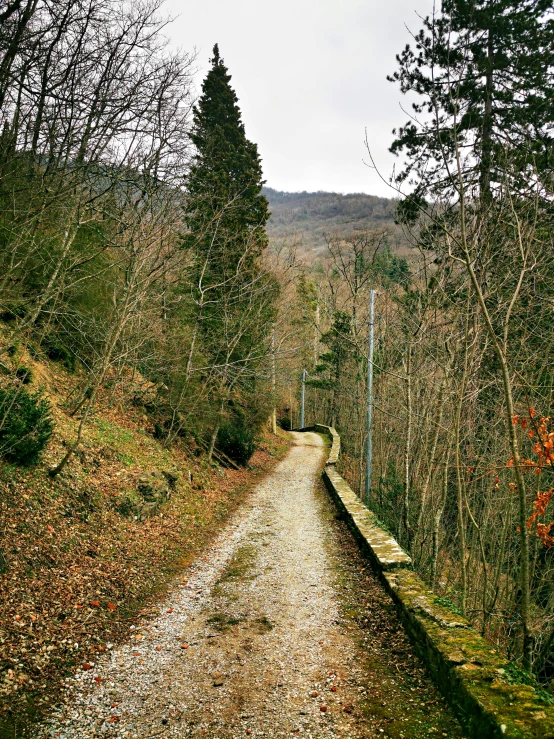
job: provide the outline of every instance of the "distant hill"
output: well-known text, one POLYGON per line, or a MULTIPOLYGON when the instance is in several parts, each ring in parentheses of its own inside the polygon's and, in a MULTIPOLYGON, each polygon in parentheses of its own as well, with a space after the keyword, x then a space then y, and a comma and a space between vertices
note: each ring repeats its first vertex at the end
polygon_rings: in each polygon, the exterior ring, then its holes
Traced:
POLYGON ((299 192, 293 193, 278 191, 266 186, 263 191, 269 202, 271 214, 267 229, 272 241, 296 238, 301 241, 301 251, 319 253, 323 252, 326 245, 325 235, 338 234, 345 235, 357 230, 384 227, 390 230, 390 241, 392 249, 403 251, 407 246, 400 228, 394 224, 394 214, 398 200, 358 193, 343 195, 338 193, 322 192, 299 192))

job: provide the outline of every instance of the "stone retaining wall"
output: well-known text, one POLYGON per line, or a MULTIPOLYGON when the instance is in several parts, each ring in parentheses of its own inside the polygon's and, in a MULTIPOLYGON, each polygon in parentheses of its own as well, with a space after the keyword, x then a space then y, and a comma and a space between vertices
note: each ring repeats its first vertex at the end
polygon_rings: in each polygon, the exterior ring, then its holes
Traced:
POLYGON ((331 449, 323 474, 326 486, 361 547, 370 560, 396 605, 407 633, 441 691, 455 711, 472 739, 493 739, 504 737, 523 739, 554 739, 554 707, 542 699, 531 685, 510 683, 509 663, 462 618, 440 601, 411 568, 411 560, 390 534, 381 528, 374 514, 365 506, 335 469, 340 450, 340 438, 335 429, 319 424, 308 429, 327 434, 331 440, 331 449))

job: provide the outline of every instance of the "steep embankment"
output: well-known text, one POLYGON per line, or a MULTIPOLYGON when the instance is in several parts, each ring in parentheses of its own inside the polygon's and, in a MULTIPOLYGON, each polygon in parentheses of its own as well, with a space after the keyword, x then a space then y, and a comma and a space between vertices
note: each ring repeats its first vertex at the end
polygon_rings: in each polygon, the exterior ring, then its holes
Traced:
POLYGON ((284 440, 265 437, 246 469, 233 470, 210 464, 191 438, 181 439, 169 449, 154 437, 154 426, 143 405, 156 389, 137 375, 106 387, 94 418, 86 428, 82 446, 63 473, 53 481, 46 472, 63 455, 68 441, 73 441, 77 422, 68 412, 79 378, 28 347, 18 347, 3 364, 17 364, 31 369, 29 390, 43 389, 51 404, 56 430, 39 464, 26 469, 0 462, 0 736, 20 736, 27 713, 40 713, 51 699, 59 696, 61 679, 73 669, 91 663, 126 631, 131 621, 153 608, 171 574, 187 564, 212 538, 258 478, 287 447, 284 440))

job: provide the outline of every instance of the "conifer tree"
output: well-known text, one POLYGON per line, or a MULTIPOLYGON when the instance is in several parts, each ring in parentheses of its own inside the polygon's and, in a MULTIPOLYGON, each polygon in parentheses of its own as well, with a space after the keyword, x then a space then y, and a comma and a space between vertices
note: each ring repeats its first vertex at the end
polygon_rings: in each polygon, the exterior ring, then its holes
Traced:
POLYGON ((328 347, 328 351, 320 354, 318 363, 314 369, 315 376, 306 382, 311 386, 330 391, 330 402, 329 413, 330 425, 335 426, 337 422, 337 415, 341 391, 341 377, 348 362, 355 357, 355 349, 350 342, 352 335, 352 325, 351 316, 343 311, 338 310, 334 312, 332 325, 328 331, 322 334, 320 341, 328 347))
POLYGON ((256 144, 247 139, 236 94, 230 84, 231 78, 215 44, 213 51, 212 65, 202 85, 202 94, 195 109, 191 138, 195 148, 186 190, 184 245, 191 255, 193 296, 196 316, 192 345, 196 344, 204 366, 210 365, 211 402, 217 402, 211 445, 212 451, 222 424, 255 426, 258 421, 244 415, 256 405, 255 396, 259 394, 260 366, 265 356, 278 293, 278 283, 262 268, 261 257, 267 242, 265 226, 269 216, 267 200, 261 192, 263 184, 261 163, 256 144))
POLYGON ((414 92, 420 97, 413 105, 414 118, 398 130, 391 151, 407 156, 407 165, 399 176, 400 181, 408 179, 417 184, 422 195, 430 190, 444 194, 443 188, 456 185, 453 175, 456 144, 463 163, 465 187, 486 202, 508 177, 514 191, 525 191, 527 184, 538 177, 547 183, 552 171, 552 130, 554 114, 551 102, 554 91, 554 20, 551 15, 551 0, 444 0, 439 14, 424 19, 423 27, 414 37, 415 47, 407 46, 397 58, 399 69, 388 79, 398 82, 403 93, 414 92))
POLYGON ((196 149, 187 183, 188 199, 185 220, 188 230, 186 241, 204 272, 206 284, 232 279, 240 265, 246 280, 267 243, 265 225, 269 217, 267 200, 261 193, 263 184, 260 158, 255 144, 247 139, 236 95, 230 84, 231 77, 221 58, 217 43, 213 50, 212 66, 202 85, 202 95, 194 111, 194 123, 191 137, 196 149))
MULTIPOLYGON (((532 573, 528 532, 529 487, 513 420, 515 403, 529 403, 528 389, 551 388, 529 361, 531 346, 523 337, 535 334, 535 325, 549 323, 550 303, 535 280, 535 274, 547 277, 551 259, 551 240, 542 240, 540 234, 551 231, 552 155, 554 72, 554 23, 551 0, 443 0, 440 14, 424 20, 424 27, 415 37, 415 50, 408 46, 398 58, 399 68, 392 79, 398 81, 403 92, 415 92, 419 97, 412 121, 397 132, 391 151, 404 153, 408 162, 399 178, 416 187, 401 205, 400 217, 414 221, 426 200, 432 204, 424 209, 428 221, 420 233, 422 247, 434 249, 450 271, 445 293, 469 323, 482 324, 491 350, 474 375, 483 383, 474 403, 482 425, 472 427, 472 444, 484 450, 490 446, 492 396, 487 390, 495 381, 501 389, 505 441, 513 456, 511 487, 518 505, 519 591, 515 601, 521 620, 521 655, 525 669, 530 670, 533 662, 532 573), (464 289, 450 282, 453 260, 463 268, 464 289), (470 297, 477 307, 476 318, 471 317, 470 297)), ((466 505, 462 482, 458 477, 458 514, 462 591, 467 587, 464 534, 466 505)), ((457 413, 454 447, 459 457, 460 403, 457 413)))

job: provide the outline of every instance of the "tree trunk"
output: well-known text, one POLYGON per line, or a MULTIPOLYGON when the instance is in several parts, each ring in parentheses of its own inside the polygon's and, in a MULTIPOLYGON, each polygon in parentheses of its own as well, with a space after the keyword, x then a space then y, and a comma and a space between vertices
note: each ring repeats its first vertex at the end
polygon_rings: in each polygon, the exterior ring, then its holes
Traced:
POLYGON ((434 592, 436 587, 437 567, 439 548, 439 538, 440 524, 446 503, 448 491, 448 475, 449 469, 450 449, 447 449, 445 463, 442 493, 437 509, 434 514, 432 540, 432 552, 431 575, 431 587, 434 592))
POLYGON ((413 415, 412 402, 411 354, 412 350, 409 344, 406 361, 406 394, 407 412, 405 436, 404 459, 404 492, 402 512, 402 520, 405 536, 406 546, 408 550, 411 548, 411 527, 409 518, 410 508, 410 466, 412 423, 412 415, 413 415))

